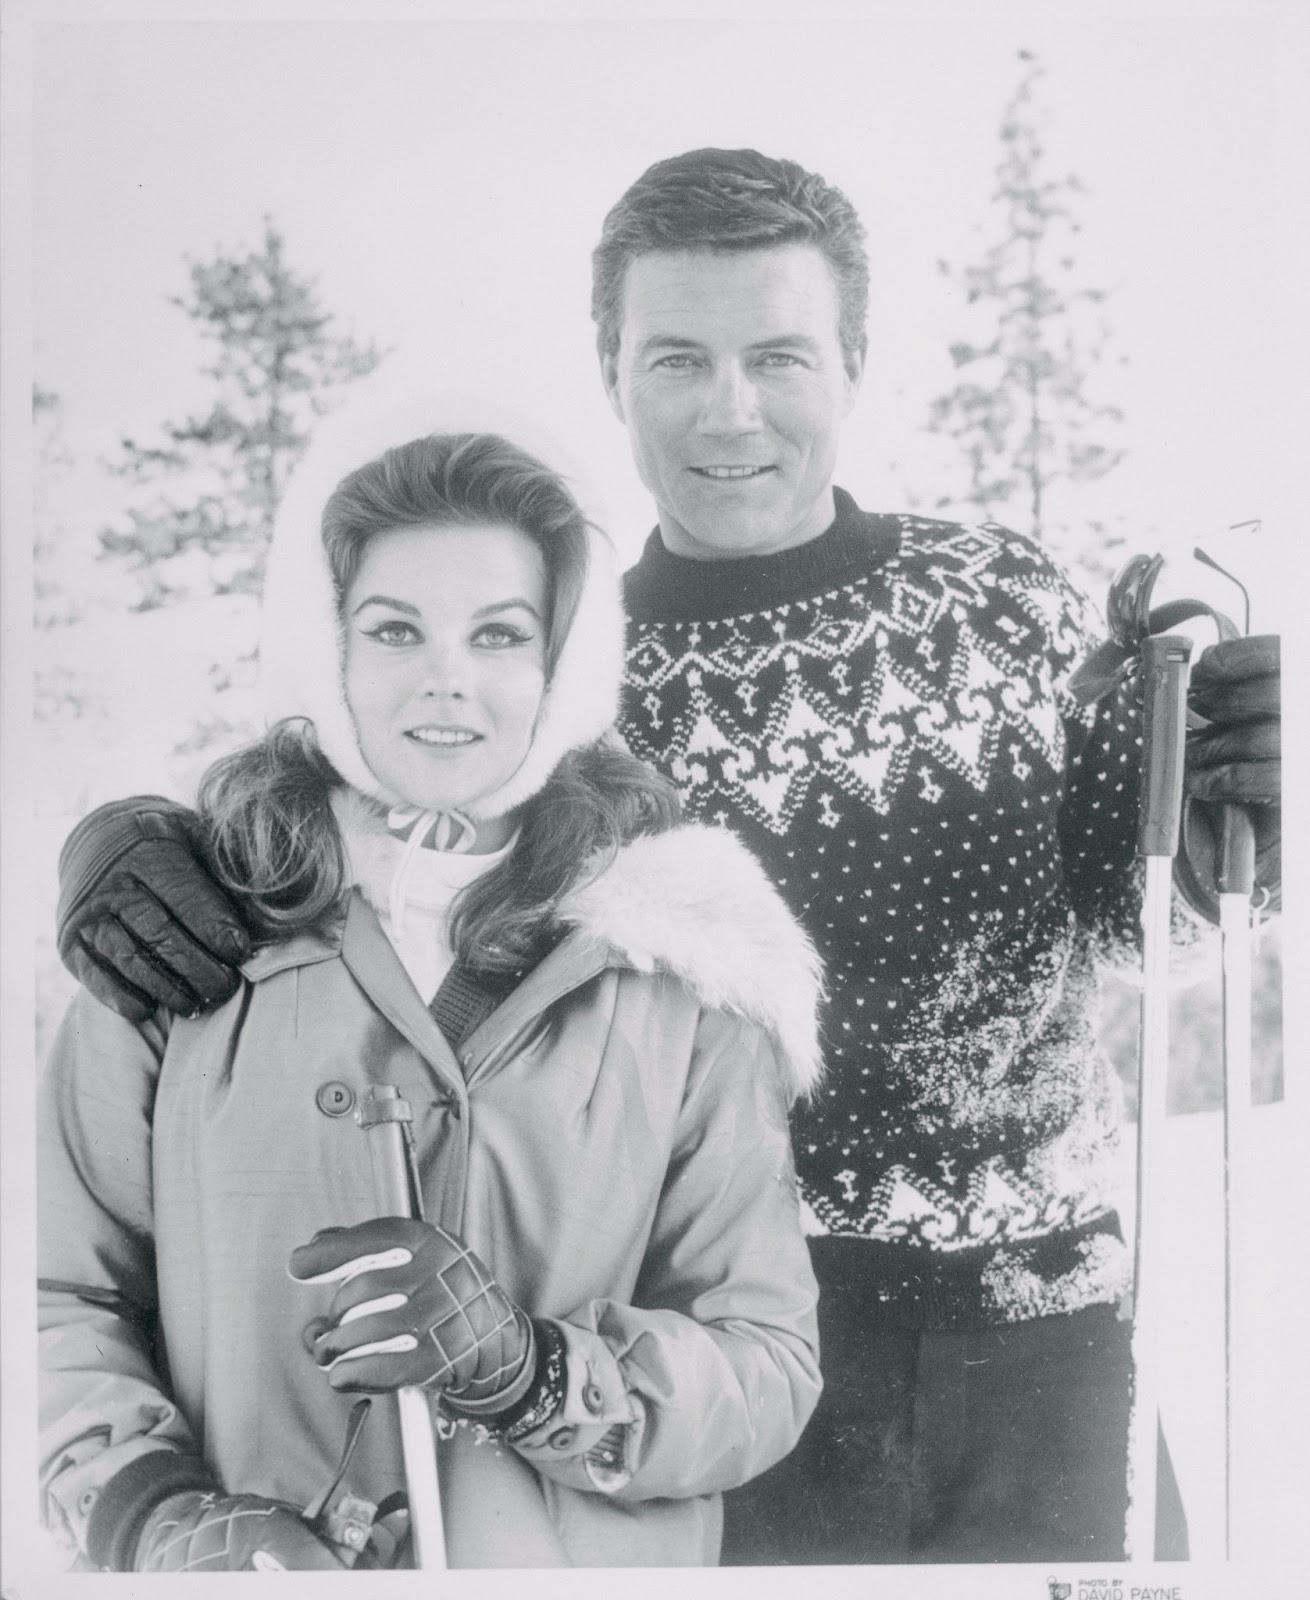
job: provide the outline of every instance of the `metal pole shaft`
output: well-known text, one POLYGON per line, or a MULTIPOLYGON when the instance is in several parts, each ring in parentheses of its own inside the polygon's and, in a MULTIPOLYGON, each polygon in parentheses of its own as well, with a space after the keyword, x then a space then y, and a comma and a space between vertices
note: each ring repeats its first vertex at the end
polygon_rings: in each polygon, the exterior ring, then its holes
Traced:
MULTIPOLYGON (((444 1528, 437 1468, 437 1441, 427 1395, 418 1387, 406 1387, 396 1391, 409 1506, 417 1564, 420 1569, 438 1570, 447 1567, 444 1528)), ((380 1215, 412 1217, 416 1211, 411 1193, 401 1119, 408 1110, 394 1085, 373 1086, 373 1115, 360 1118, 369 1138, 376 1201, 380 1215)))
POLYGON ((1222 973, 1224 1090, 1225 1358, 1225 1547, 1228 1561, 1243 1555, 1241 1496, 1242 1447, 1239 1372, 1239 1278, 1241 1195, 1247 1180, 1247 1135, 1251 1092, 1252 938, 1251 896, 1254 885, 1254 833, 1249 815, 1232 805, 1223 814, 1218 869, 1222 973))
POLYGON ((1162 635, 1141 641, 1144 704, 1141 812, 1137 847, 1146 867, 1143 912, 1143 982, 1139 1044, 1139 1087, 1133 1331, 1134 1394, 1128 1441, 1129 1508, 1125 1540, 1129 1557, 1140 1561, 1154 1558, 1158 1459, 1159 1359, 1162 1247, 1157 1210, 1163 1133, 1167 1106, 1169 965, 1172 861, 1178 845, 1183 781, 1187 677, 1191 645, 1185 637, 1162 635))
POLYGON ((1167 1107, 1168 1030, 1168 983, 1172 865, 1169 857, 1147 857, 1143 919, 1144 947, 1140 1024, 1133 1325, 1132 1347, 1134 1384, 1129 1441, 1130 1501, 1127 1546, 1133 1560, 1153 1559, 1156 1516, 1159 1344, 1162 1251, 1158 1215, 1162 1146, 1167 1107))

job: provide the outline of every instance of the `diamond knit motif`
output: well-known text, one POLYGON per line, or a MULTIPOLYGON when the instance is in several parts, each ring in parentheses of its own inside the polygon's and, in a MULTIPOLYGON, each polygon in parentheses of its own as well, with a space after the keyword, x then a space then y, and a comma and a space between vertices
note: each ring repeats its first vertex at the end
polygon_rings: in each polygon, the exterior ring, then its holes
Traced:
POLYGON ((832 788, 860 806, 886 813, 905 784, 927 770, 955 774, 981 794, 1008 740, 1050 765, 1061 757, 1062 731, 1050 666, 1072 665, 1079 633, 1054 590, 995 572, 1009 536, 988 528, 964 529, 932 543, 930 560, 910 523, 902 551, 877 577, 767 611, 684 625, 682 650, 642 629, 628 657, 630 695, 624 728, 637 754, 665 765, 695 810, 712 795, 778 834, 786 833, 814 790, 832 788), (1039 640, 1053 647, 1050 661, 1034 657, 1039 640))

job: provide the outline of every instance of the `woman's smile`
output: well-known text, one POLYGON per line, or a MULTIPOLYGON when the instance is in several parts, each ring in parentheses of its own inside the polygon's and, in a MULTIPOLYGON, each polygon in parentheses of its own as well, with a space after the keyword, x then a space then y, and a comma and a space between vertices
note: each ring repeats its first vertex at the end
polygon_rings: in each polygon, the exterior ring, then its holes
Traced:
POLYGON ((467 729, 442 727, 425 726, 409 730, 407 737, 427 746, 441 748, 453 748, 466 746, 480 739, 481 735, 467 729))

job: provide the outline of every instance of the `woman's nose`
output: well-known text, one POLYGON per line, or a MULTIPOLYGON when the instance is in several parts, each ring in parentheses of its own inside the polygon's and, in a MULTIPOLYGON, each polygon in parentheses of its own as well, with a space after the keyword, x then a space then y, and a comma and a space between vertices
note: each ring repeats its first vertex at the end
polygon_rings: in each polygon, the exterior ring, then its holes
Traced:
POLYGON ((457 646, 441 641, 430 641, 423 658, 422 693, 434 697, 465 698, 469 692, 471 680, 471 665, 465 652, 457 646))
POLYGON ((756 430, 760 425, 760 414, 756 387, 750 377, 736 363, 726 363, 713 372, 705 395, 700 421, 701 432, 715 434, 736 434, 756 430))

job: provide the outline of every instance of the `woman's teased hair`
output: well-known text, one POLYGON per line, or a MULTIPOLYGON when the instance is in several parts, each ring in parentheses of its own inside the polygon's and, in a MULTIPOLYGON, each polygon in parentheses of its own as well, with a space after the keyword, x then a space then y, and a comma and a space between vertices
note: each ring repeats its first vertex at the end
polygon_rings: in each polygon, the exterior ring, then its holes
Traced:
MULTIPOLYGON (((347 476, 330 496, 322 516, 322 536, 340 603, 371 538, 403 526, 510 525, 534 541, 543 555, 548 587, 546 666, 549 681, 576 612, 587 571, 587 520, 559 477, 530 455, 495 434, 429 435, 389 451, 347 476)), ((541 791, 520 810, 518 842, 508 858, 460 894, 449 935, 457 958, 487 976, 516 974, 534 963, 555 938, 554 911, 561 897, 587 872, 602 869, 626 840, 671 826, 679 816, 676 793, 668 782, 625 752, 602 743, 566 754, 541 791)), ((204 776, 198 803, 216 876, 236 898, 256 939, 268 940, 315 928, 338 913, 350 887, 345 853, 329 797, 342 780, 317 747, 310 722, 294 718, 275 725, 262 739, 216 762, 204 776)))

